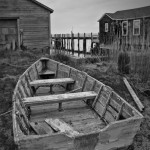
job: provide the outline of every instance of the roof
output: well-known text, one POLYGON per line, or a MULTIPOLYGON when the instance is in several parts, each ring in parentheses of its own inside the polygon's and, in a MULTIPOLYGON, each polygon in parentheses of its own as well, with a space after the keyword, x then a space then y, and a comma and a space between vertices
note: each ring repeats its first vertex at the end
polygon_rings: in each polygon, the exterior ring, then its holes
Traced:
POLYGON ((113 20, 119 20, 132 19, 137 18, 150 17, 150 6, 145 6, 147 7, 143 7, 132 9, 125 10, 114 12, 116 13, 106 13, 97 21, 99 21, 106 15, 112 19, 113 20))
POLYGON ((53 13, 54 10, 45 5, 40 2, 36 0, 29 0, 31 1, 45 9, 49 11, 51 12, 49 13, 53 13))

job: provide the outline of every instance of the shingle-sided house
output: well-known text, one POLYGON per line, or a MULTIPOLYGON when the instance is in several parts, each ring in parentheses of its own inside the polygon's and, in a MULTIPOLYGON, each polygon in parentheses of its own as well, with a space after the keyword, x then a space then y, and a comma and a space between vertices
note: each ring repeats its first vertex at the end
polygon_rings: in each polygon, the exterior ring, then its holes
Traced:
POLYGON ((5 48, 6 45, 9 44, 15 43, 16 47, 20 48, 21 45, 27 46, 29 48, 40 48, 51 45, 51 13, 53 13, 52 9, 39 2, 35 0, 0 0, 0 48, 5 48))
POLYGON ((150 46, 150 6, 146 6, 146 7, 137 8, 133 9, 118 11, 114 13, 106 13, 98 20, 99 24, 99 33, 100 43, 102 44, 109 45, 116 42, 119 42, 119 45, 124 45, 131 48, 131 47, 141 49, 142 47, 147 48, 149 48, 150 46))

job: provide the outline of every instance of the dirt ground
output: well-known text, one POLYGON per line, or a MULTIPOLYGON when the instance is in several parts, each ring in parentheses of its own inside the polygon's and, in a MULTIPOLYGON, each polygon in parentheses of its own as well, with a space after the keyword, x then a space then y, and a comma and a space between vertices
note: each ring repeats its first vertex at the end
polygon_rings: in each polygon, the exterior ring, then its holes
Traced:
MULTIPOLYGON (((15 146, 13 142, 12 125, 12 119, 11 115, 12 105, 12 96, 14 88, 19 77, 30 65, 43 55, 41 51, 35 50, 33 51, 24 51, 10 52, 6 52, 4 51, 0 52, 0 150, 14 150, 15 146), (7 114, 3 115, 2 114, 6 112, 8 112, 7 114)), ((117 92, 134 107, 137 108, 137 107, 125 86, 122 79, 122 76, 118 74, 117 69, 115 65, 110 65, 110 63, 105 63, 98 67, 94 64, 87 61, 84 62, 84 66, 81 62, 75 62, 73 61, 69 58, 65 56, 61 57, 62 56, 54 56, 53 58, 64 63, 85 71, 93 77, 110 86, 117 92)), ((138 89, 137 89, 135 84, 134 82, 134 78, 130 75, 128 78, 129 82, 133 84, 135 88, 134 88, 136 93, 145 107, 145 108, 142 114, 144 115, 144 120, 141 125, 141 127, 139 131, 135 137, 132 145, 127 148, 117 149, 120 150, 150 150, 150 102, 148 98, 142 95, 138 89)))

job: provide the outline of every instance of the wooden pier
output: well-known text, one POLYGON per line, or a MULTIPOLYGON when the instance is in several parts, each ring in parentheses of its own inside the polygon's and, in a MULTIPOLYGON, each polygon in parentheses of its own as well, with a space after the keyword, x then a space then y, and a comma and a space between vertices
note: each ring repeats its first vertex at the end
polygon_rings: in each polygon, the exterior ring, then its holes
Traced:
POLYGON ((74 53, 77 53, 79 57, 81 53, 85 55, 90 53, 87 50, 87 40, 90 40, 92 44, 93 39, 98 41, 98 37, 99 37, 98 33, 78 33, 76 34, 72 33, 70 34, 56 34, 52 35, 52 41, 53 47, 56 51, 56 49, 59 50, 67 51, 68 53, 72 53, 74 56, 74 53), (75 40, 77 40, 77 50, 75 47, 75 40), (80 41, 83 40, 82 49, 80 48, 81 44, 80 41))

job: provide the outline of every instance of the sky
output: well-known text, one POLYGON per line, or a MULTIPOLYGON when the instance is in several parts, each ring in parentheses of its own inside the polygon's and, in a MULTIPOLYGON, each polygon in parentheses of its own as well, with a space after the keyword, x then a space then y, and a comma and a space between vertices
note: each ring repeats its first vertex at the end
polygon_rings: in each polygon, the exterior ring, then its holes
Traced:
POLYGON ((54 11, 51 15, 51 26, 52 34, 66 34, 71 33, 72 30, 75 33, 89 33, 93 32, 94 33, 98 33, 98 23, 97 21, 102 17, 104 13, 114 13, 115 11, 129 9, 141 7, 146 6, 150 6, 150 0, 36 0, 44 4, 54 10, 54 11))

